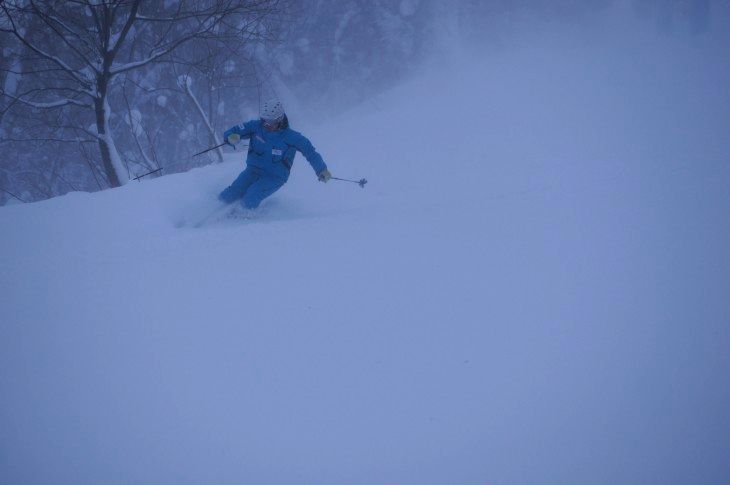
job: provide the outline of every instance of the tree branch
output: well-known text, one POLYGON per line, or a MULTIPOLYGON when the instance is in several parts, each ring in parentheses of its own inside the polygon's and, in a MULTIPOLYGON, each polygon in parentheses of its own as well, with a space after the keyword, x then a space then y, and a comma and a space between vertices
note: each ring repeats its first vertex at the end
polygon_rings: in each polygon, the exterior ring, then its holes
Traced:
POLYGON ((0 2, 0 5, 11 25, 12 29, 0 29, 0 31, 12 34, 14 36, 25 46, 43 58, 58 65, 61 69, 88 89, 91 87, 91 81, 81 76, 78 70, 72 68, 60 58, 44 51, 28 40, 25 36, 20 34, 13 18, 4 2, 0 2))
POLYGON ((66 98, 50 102, 37 102, 31 101, 12 95, 0 90, 0 96, 8 97, 23 104, 40 109, 51 109, 71 105, 87 108, 93 108, 91 104, 86 103, 70 98, 66 98))
POLYGON ((63 35, 49 19, 49 15, 39 9, 33 0, 30 4, 35 12, 37 17, 39 17, 77 56, 95 72, 98 72, 97 68, 92 63, 88 57, 84 54, 63 35))
POLYGON ((108 55, 113 59, 115 58, 120 48, 123 44, 129 32, 137 17, 138 7, 139 9, 140 0, 135 0, 128 18, 123 27, 115 44, 109 52, 108 55))
POLYGON ((6 137, 2 139, 1 138, 0 143, 13 142, 21 143, 28 142, 49 142, 72 143, 98 143, 94 140, 72 139, 66 139, 49 137, 39 138, 8 138, 6 137))

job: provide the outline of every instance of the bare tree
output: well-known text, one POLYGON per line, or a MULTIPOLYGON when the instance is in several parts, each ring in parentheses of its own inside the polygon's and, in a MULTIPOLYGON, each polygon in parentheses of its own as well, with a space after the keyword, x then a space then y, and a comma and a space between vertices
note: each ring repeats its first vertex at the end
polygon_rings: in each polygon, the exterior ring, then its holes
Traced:
MULTIPOLYGON (((276 0, 215 0, 167 2, 142 2, 138 0, 108 0, 101 2, 89 0, 60 1, 46 0, 0 0, 0 33, 10 36, 22 47, 21 70, 16 74, 35 79, 29 89, 15 93, 1 92, 9 102, 8 109, 20 105, 39 111, 61 110, 53 130, 65 129, 69 133, 83 133, 83 141, 94 140, 98 147, 103 174, 109 187, 120 186, 127 178, 128 170, 118 150, 111 124, 113 109, 110 100, 114 92, 123 89, 123 79, 133 72, 149 69, 156 64, 170 62, 170 56, 185 46, 198 41, 215 41, 265 39, 270 36, 269 17, 281 8, 283 2, 276 0), (40 25, 42 29, 29 28, 40 25)), ((73 136, 62 141, 74 141, 73 136)))
MULTIPOLYGON (((208 142, 211 146, 219 143, 217 137, 220 131, 226 105, 236 105, 243 98, 240 93, 257 88, 259 81, 256 66, 257 62, 254 55, 246 50, 246 43, 207 41, 196 44, 195 63, 177 55, 171 56, 171 68, 176 80, 175 87, 177 93, 186 99, 207 134, 208 142)), ((223 162, 223 151, 219 148, 208 153, 219 162, 223 162)))

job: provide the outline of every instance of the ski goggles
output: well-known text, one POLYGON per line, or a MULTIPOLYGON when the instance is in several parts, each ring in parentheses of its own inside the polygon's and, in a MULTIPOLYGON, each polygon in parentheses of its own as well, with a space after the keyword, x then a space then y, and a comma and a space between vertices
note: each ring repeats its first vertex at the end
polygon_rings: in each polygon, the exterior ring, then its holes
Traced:
POLYGON ((274 120, 267 120, 262 118, 263 125, 268 129, 275 130, 281 127, 282 123, 283 125, 284 116, 282 116, 274 120))

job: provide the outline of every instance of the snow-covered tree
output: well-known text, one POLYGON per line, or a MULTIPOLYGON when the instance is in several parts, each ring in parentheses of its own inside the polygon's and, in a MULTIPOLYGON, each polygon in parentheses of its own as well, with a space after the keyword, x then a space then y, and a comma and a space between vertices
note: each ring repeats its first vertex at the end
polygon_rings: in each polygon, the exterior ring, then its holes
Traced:
MULTIPOLYGON (((79 133, 78 142, 96 142, 101 160, 101 171, 108 186, 118 186, 128 179, 129 169, 118 150, 112 119, 116 110, 125 110, 111 102, 127 76, 136 71, 149 70, 151 65, 170 61, 172 55, 196 42, 225 42, 268 38, 269 30, 265 20, 279 9, 282 2, 274 0, 223 0, 164 2, 142 2, 138 0, 114 0, 102 2, 83 0, 72 2, 45 0, 29 1, 0 1, 0 32, 13 39, 20 48, 14 62, 20 69, 13 70, 14 75, 27 80, 23 88, 1 91, 11 107, 22 105, 31 108, 32 112, 59 110, 58 123, 49 124, 51 136, 56 136, 59 129, 79 133)), ((127 125, 133 136, 141 124, 138 120, 127 125)), ((202 59, 190 58, 186 62, 194 64, 202 59)))

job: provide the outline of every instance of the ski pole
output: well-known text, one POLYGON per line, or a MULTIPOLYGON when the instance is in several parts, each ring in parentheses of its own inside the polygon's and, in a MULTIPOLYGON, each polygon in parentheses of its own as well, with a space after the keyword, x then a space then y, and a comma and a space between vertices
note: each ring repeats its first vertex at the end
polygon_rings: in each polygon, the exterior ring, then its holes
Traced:
POLYGON ((157 169, 138 176, 132 179, 132 180, 136 180, 141 181, 141 178, 145 177, 145 176, 160 172, 163 170, 163 167, 161 167, 157 169))
POLYGON ((367 182, 368 181, 364 178, 359 180, 359 181, 341 178, 335 177, 331 177, 332 180, 336 180, 354 183, 357 183, 361 188, 365 188, 364 187, 367 182))
POLYGON ((23 203, 26 203, 26 201, 9 191, 6 190, 1 187, 0 186, 0 191, 4 192, 10 195, 16 199, 23 203))
MULTIPOLYGON (((221 144, 208 148, 193 155, 191 156, 194 157, 203 154, 218 148, 222 147, 228 143, 226 142, 221 143, 221 144)), ((235 145, 234 148, 235 150, 235 145)))

